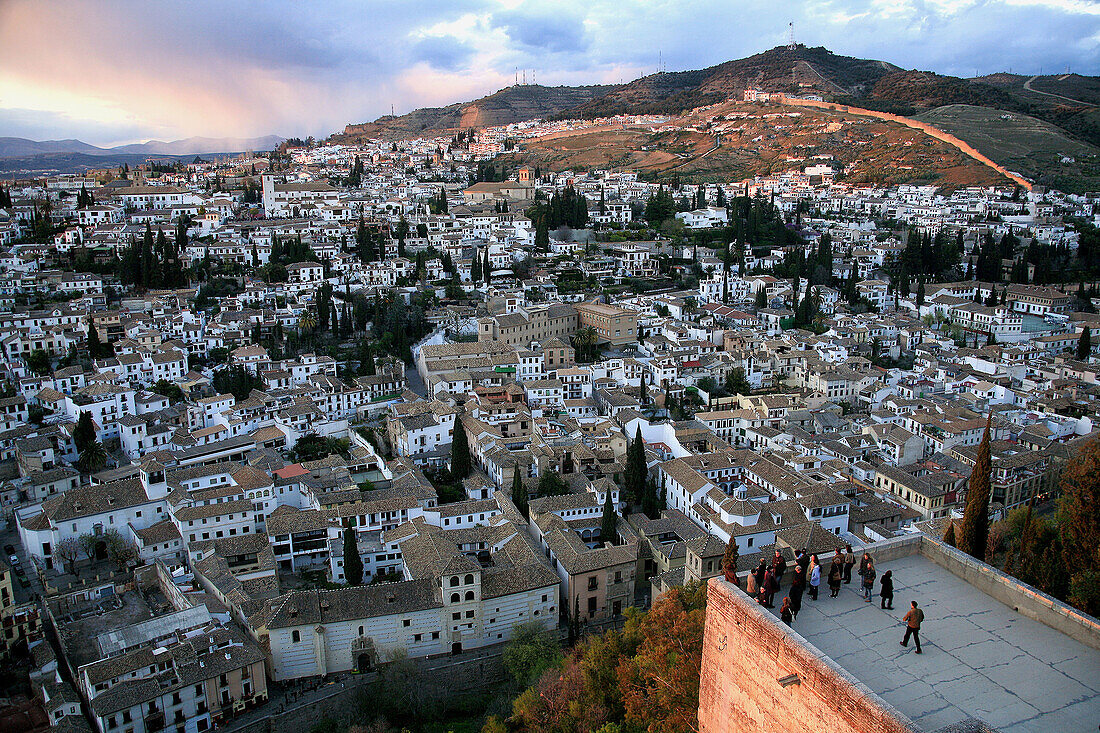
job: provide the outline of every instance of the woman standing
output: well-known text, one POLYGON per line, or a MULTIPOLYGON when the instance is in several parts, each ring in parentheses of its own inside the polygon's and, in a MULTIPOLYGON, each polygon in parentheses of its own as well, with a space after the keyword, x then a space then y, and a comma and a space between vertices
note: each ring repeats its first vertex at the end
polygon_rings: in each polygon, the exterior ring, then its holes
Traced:
POLYGON ((788 597, 791 602, 792 615, 796 619, 802 605, 803 595, 805 591, 806 583, 805 575, 801 566, 796 566, 793 575, 788 597))
POLYGON ((780 610, 780 616, 782 621, 789 627, 792 625, 793 615, 791 607, 791 599, 788 597, 784 597, 780 610))
POLYGON ((877 573, 873 562, 868 555, 867 561, 861 573, 863 580, 864 601, 868 603, 872 602, 873 588, 877 573))
POLYGON ((842 584, 843 572, 843 557, 838 554, 834 559, 829 569, 828 578, 828 583, 832 598, 837 598, 842 584))
POLYGON ((818 595, 821 576, 821 571, 816 554, 810 556, 809 571, 809 588, 810 598, 815 601, 818 600, 818 595))
POLYGON ((844 583, 849 585, 851 581, 852 569, 856 561, 851 545, 847 545, 844 560, 844 583))
POLYGON ((881 609, 892 610, 893 586, 892 571, 887 569, 884 573, 880 581, 881 609))

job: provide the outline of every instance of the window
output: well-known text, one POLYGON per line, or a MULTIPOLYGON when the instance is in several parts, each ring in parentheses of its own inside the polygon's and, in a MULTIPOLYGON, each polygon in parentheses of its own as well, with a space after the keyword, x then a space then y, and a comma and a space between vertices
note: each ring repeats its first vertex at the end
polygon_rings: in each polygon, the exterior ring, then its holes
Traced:
POLYGON ((590 576, 588 579, 588 590, 598 590, 598 578, 595 576, 590 576))
POLYGON ((472 601, 476 598, 475 597, 474 591, 470 590, 472 591, 467 591, 465 594, 465 600, 468 601, 472 601))
POLYGON ((452 593, 450 597, 450 602, 455 603, 460 602, 461 598, 459 593, 452 593))
POLYGON ((461 619, 461 613, 457 612, 453 613, 452 614, 452 620, 456 621, 461 619))
POLYGON ((469 584, 474 584, 474 578, 473 574, 467 574, 464 579, 464 584, 470 585, 469 584))
POLYGON ((296 643, 300 642, 301 638, 300 631, 295 629, 292 633, 292 643, 296 643))
POLYGON ((361 638, 364 634, 364 627, 359 625, 358 630, 358 634, 361 638))
POLYGON ((460 584, 458 576, 452 576, 450 580, 450 586, 452 587, 456 587, 460 584))

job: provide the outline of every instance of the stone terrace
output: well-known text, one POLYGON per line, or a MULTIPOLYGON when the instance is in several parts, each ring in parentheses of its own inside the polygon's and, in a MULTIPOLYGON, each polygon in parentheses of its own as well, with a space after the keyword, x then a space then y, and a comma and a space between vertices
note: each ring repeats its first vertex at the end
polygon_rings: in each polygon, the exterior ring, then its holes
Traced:
MULTIPOLYGON (((824 581, 817 603, 807 597, 792 629, 924 730, 931 731, 974 717, 1005 733, 1095 731, 1100 719, 1100 651, 1012 609, 920 553, 876 564, 878 575, 892 569, 895 583, 894 611, 881 611, 877 594, 869 605, 862 600, 855 575, 837 599, 831 599, 824 581), (916 655, 912 641, 907 649, 898 645, 904 632, 902 618, 913 599, 926 611, 921 635, 924 654, 916 655)), ((776 597, 777 614, 783 593, 776 597)))

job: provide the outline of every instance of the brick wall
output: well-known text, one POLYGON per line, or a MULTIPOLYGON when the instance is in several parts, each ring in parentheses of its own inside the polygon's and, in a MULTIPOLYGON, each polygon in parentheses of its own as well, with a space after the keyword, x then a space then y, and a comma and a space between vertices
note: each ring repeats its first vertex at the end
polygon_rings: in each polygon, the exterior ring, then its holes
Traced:
POLYGON ((833 733, 909 733, 919 730, 914 723, 830 661, 802 637, 748 599, 746 595, 718 577, 708 581, 708 596, 701 676, 699 719, 701 733, 766 733, 819 731, 833 733), (792 675, 797 675, 797 682, 791 683, 792 675), (786 686, 779 681, 788 678, 786 686))

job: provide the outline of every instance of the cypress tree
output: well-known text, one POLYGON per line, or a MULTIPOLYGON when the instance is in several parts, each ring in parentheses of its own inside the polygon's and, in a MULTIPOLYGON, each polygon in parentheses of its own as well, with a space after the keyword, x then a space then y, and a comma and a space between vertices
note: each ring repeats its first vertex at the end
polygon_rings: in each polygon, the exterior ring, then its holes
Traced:
POLYGON ((629 445, 627 453, 627 462, 624 473, 626 495, 635 503, 641 503, 644 494, 647 471, 644 443, 639 426, 636 432, 635 440, 629 445))
MULTIPOLYGON (((736 572, 736 567, 739 556, 739 551, 734 537, 731 536, 724 554, 721 566, 727 582, 737 583, 736 572)), ((720 193, 722 188, 719 188, 720 193)))
POLYGON ((519 464, 517 463, 514 468, 512 483, 512 499, 517 508, 525 518, 529 518, 529 502, 526 487, 521 476, 519 464))
POLYGON ((471 277, 472 281, 475 285, 481 281, 482 277, 482 269, 481 258, 475 247, 472 259, 471 268, 471 277))
POLYGON ((89 320, 88 324, 87 345, 89 356, 93 359, 99 358, 102 354, 102 345, 99 338, 97 330, 93 322, 89 320))
POLYGON ((492 265, 488 248, 486 248, 484 262, 482 269, 486 285, 491 284, 492 265))
POLYGON ((355 530, 349 527, 344 529, 344 572, 345 580, 348 585, 358 585, 362 583, 363 571, 363 565, 362 560, 359 554, 355 534, 355 530))
POLYGON ((949 525, 942 540, 951 547, 956 547, 957 545, 954 521, 949 519, 949 525))
POLYGON ((618 535, 617 530, 618 517, 615 511, 611 487, 605 488, 605 499, 601 523, 600 538, 601 542, 606 545, 612 545, 617 544, 618 535))
POLYGON ((978 448, 976 461, 970 476, 964 513, 958 548, 981 561, 985 561, 989 527, 989 499, 991 491, 991 452, 990 448, 991 412, 982 440, 978 448))
POLYGON ((86 448, 96 440, 96 430, 90 414, 85 411, 81 411, 72 435, 73 440, 78 453, 83 453, 86 448))
POLYGON ((1086 326, 1082 332, 1077 345, 1076 355, 1079 360, 1087 360, 1092 352, 1091 341, 1091 335, 1090 328, 1086 326))
POLYGON ((451 471, 454 477, 460 480, 466 478, 471 473, 471 457, 467 435, 461 421, 461 416, 456 416, 454 426, 451 455, 451 471))

